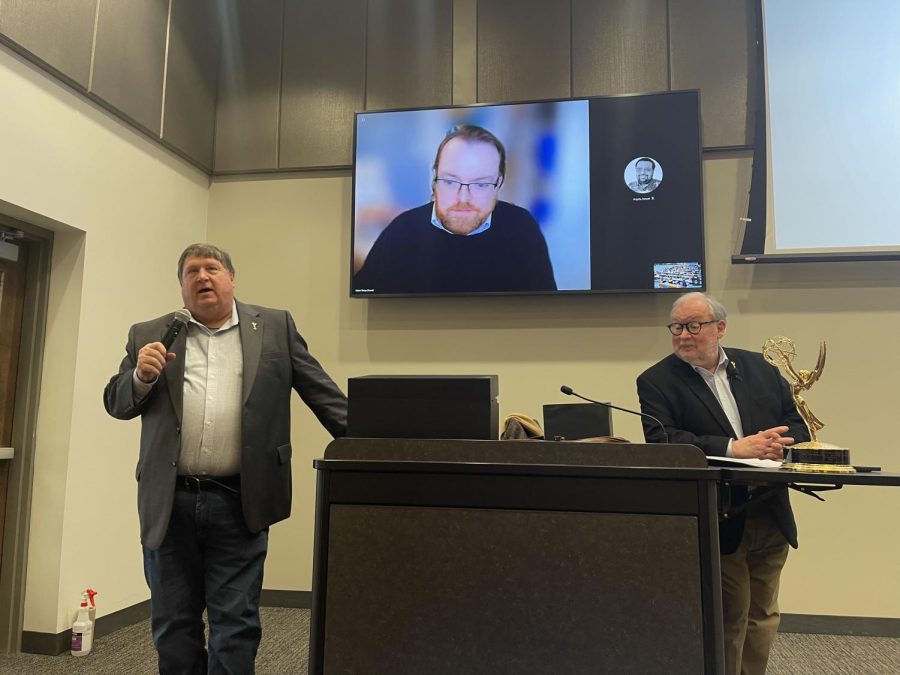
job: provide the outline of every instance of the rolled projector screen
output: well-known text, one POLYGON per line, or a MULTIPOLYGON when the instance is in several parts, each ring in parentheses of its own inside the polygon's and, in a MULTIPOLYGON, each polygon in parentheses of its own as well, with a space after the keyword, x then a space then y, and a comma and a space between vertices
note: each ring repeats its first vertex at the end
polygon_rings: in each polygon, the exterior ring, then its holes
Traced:
POLYGON ((900 179, 897 164, 900 154, 900 15, 900 2, 865 0, 760 0, 764 54, 764 106, 758 121, 754 171, 746 235, 737 258, 760 255, 799 260, 900 258, 900 179), (765 137, 764 158, 760 145, 765 137))

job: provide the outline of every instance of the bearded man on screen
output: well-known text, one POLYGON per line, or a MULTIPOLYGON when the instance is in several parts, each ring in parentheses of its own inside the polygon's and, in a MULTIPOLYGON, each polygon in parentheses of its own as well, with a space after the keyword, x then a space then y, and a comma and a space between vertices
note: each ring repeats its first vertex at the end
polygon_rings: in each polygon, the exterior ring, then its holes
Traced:
POLYGON ((546 243, 539 225, 527 210, 497 198, 506 176, 506 151, 500 140, 485 128, 463 123, 451 129, 438 147, 432 169, 432 201, 398 215, 379 236, 353 280, 353 291, 360 292, 403 294, 422 293, 526 292, 555 291, 556 285, 546 243))

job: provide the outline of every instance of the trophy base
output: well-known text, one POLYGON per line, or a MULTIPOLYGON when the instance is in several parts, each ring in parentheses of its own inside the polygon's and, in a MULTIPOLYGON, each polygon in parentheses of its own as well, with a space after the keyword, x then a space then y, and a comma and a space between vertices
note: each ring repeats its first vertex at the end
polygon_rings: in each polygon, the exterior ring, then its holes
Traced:
POLYGON ((855 469, 850 464, 850 453, 849 449, 827 443, 813 441, 796 444, 789 447, 791 461, 782 463, 782 470, 828 473, 855 473, 855 469))

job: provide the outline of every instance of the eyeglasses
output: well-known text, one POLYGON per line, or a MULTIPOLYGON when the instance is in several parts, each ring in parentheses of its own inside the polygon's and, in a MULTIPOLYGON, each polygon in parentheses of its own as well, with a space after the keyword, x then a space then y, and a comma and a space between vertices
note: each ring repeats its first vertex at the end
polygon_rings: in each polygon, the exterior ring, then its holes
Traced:
POLYGON ((718 322, 716 320, 711 320, 702 322, 674 323, 668 324, 667 327, 673 336, 680 336, 686 328, 691 335, 695 335, 699 334, 703 326, 709 324, 718 322))
POLYGON ((458 194, 464 186, 468 189, 470 194, 480 196, 486 195, 497 189, 500 184, 499 180, 496 182, 480 182, 464 183, 452 179, 440 178, 435 178, 433 184, 438 191, 447 194, 458 194))

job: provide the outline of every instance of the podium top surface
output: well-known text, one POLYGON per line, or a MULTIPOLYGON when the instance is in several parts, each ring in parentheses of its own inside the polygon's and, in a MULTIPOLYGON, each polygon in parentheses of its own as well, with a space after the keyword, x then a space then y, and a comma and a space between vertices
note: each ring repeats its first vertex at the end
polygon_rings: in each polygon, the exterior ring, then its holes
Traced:
POLYGON ((900 474, 880 472, 849 474, 835 474, 785 471, 775 468, 758 468, 738 466, 711 467, 700 449, 693 445, 679 444, 652 444, 606 443, 574 441, 416 439, 388 439, 338 438, 326 447, 323 460, 314 460, 316 469, 333 469, 343 465, 382 464, 408 465, 425 463, 474 467, 486 465, 529 467, 551 466, 568 467, 613 467, 621 469, 643 468, 670 469, 702 469, 715 479, 742 484, 789 484, 900 486, 900 474))
POLYGON ((505 440, 501 441, 434 439, 375 439, 341 438, 331 442, 325 450, 325 460, 502 464, 678 468, 707 468, 707 461, 700 449, 692 445, 662 444, 599 443, 574 441, 505 440))

